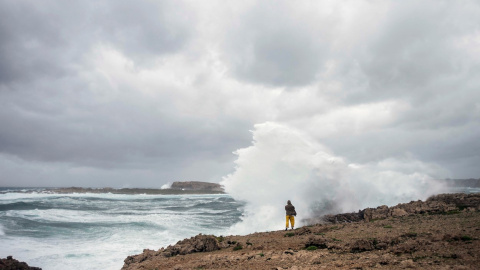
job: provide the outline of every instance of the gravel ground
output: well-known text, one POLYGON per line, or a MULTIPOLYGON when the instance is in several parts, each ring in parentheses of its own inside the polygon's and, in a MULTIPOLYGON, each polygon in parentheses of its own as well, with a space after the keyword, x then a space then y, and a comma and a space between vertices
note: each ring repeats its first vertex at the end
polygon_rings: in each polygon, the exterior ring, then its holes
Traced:
POLYGON ((194 239, 187 239, 175 246, 157 251, 146 250, 141 254, 127 258, 123 269, 298 269, 404 269, 408 268, 419 269, 479 269, 480 261, 480 211, 476 208, 432 214, 414 214, 348 223, 322 224, 307 226, 293 230, 256 233, 244 236, 198 236, 194 239), (183 255, 177 254, 179 250, 189 250, 194 253, 183 255), (206 248, 202 244, 207 242, 214 246, 206 248), (209 252, 197 252, 213 249, 209 252))

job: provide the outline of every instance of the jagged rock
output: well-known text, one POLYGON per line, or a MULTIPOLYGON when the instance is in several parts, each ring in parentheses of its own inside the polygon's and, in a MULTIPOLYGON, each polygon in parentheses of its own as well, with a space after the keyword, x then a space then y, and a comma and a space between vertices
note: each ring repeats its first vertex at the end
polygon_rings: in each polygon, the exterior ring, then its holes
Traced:
POLYGON ((477 208, 475 209, 480 210, 480 196, 477 195, 479 194, 470 194, 459 193, 455 194, 441 194, 433 196, 428 199, 427 198, 427 202, 433 202, 438 201, 454 205, 462 210, 468 207, 477 208))
POLYGON ((127 257, 124 261, 125 264, 137 263, 145 261, 150 259, 155 256, 158 256, 159 254, 160 253, 153 250, 145 249, 144 248, 143 253, 142 253, 138 255, 130 256, 127 257))
POLYGON ((177 242, 177 245, 167 247, 163 253, 166 256, 184 255, 196 252, 207 252, 221 249, 219 243, 215 236, 211 235, 197 235, 197 236, 177 242))
POLYGON ((364 211, 360 211, 357 213, 346 213, 334 215, 326 215, 321 219, 325 222, 334 223, 347 223, 360 221, 364 219, 364 211))
POLYGON ((197 252, 206 252, 218 250, 220 249, 220 245, 218 241, 215 236, 211 235, 203 235, 201 234, 196 236, 189 239, 185 239, 178 242, 173 246, 169 246, 165 249, 163 248, 158 251, 156 251, 145 249, 142 253, 137 255, 129 256, 124 260, 125 266, 149 260, 154 257, 160 255, 166 257, 170 257, 178 255, 184 255, 197 252))
POLYGON ((37 267, 30 267, 27 263, 18 261, 11 256, 7 256, 7 258, 0 259, 0 270, 41 270, 41 268, 37 267))
POLYGON ((459 193, 457 194, 442 194, 433 196, 429 198, 424 202, 419 200, 401 204, 391 207, 384 205, 374 208, 367 208, 357 213, 347 213, 335 215, 328 215, 324 216, 323 220, 330 223, 353 222, 364 220, 367 222, 374 220, 384 219, 390 217, 398 217, 416 214, 437 214, 446 213, 454 211, 480 211, 480 196, 477 194, 467 194, 459 193))
POLYGON ((392 212, 391 211, 391 216, 395 217, 399 217, 408 215, 408 214, 404 209, 398 208, 394 208, 392 212))

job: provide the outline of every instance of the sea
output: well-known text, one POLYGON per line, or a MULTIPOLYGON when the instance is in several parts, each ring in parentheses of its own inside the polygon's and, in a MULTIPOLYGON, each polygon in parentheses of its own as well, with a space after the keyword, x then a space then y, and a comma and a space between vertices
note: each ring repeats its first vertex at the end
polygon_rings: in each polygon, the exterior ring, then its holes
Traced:
MULTIPOLYGON (((227 194, 197 195, 127 195, 106 193, 102 194, 48 194, 37 188, 0 188, 0 258, 11 256, 20 261, 25 261, 31 266, 40 267, 45 270, 68 269, 121 269, 127 256, 142 253, 144 249, 157 250, 187 238, 200 234, 226 235, 239 234, 234 228, 244 223, 247 218, 246 202, 237 201, 227 194)), ((446 193, 479 193, 480 188, 452 188, 446 193)), ((280 222, 275 220, 270 222, 283 224, 280 216, 280 222)), ((256 224, 262 220, 255 219, 256 224)), ((255 204, 261 209, 261 204, 255 204)))
POLYGON ((157 250, 198 234, 213 234, 218 236, 227 234, 230 227, 241 220, 244 203, 235 200, 227 194, 199 195, 140 195, 102 194, 44 194, 41 189, 28 189, 0 188, 0 258, 11 256, 20 261, 25 261, 31 266, 40 267, 45 270, 66 269, 120 269, 127 256, 141 253, 145 249, 157 250))

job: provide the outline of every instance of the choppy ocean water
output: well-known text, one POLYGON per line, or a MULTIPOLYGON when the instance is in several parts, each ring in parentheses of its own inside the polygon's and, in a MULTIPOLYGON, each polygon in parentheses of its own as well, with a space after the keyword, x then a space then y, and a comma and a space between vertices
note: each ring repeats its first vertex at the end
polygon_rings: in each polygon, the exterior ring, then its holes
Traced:
POLYGON ((46 270, 53 269, 120 269, 123 265, 123 261, 127 256, 140 253, 146 248, 157 250, 161 247, 165 247, 178 241, 201 233, 219 235, 227 233, 228 228, 240 221, 243 204, 236 201, 226 194, 206 195, 130 195, 108 194, 62 194, 16 193, 11 189, 0 188, 0 222, 0 257, 4 258, 9 255, 32 266, 41 267, 46 270))
MULTIPOLYGON (((3 258, 10 255, 33 266, 41 267, 45 270, 54 269, 120 269, 126 256, 140 253, 146 248, 156 250, 200 233, 207 234, 224 235, 232 233, 231 227, 240 222, 243 215, 245 204, 234 200, 231 196, 225 194, 207 195, 131 195, 109 194, 45 194, 36 192, 32 189, 33 193, 18 193, 18 189, 0 188, 0 257, 3 258)), ((446 193, 479 193, 480 188, 452 187, 446 193)), ((283 220, 279 218, 275 223, 283 224, 283 220)))

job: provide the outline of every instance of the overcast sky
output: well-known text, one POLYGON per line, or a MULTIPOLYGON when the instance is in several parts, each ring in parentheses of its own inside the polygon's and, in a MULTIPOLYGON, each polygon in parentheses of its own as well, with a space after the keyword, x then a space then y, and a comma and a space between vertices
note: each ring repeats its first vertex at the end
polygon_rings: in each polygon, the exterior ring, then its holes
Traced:
POLYGON ((480 178, 480 1, 179 1, 72 1, 0 0, 0 186, 74 186, 159 187, 168 182, 190 180, 219 182, 226 175, 234 171, 236 157, 232 152, 252 145, 252 132, 257 124, 273 122, 300 130, 350 163, 371 164, 393 159, 419 162, 437 166, 438 172, 430 172, 434 178, 480 178))

